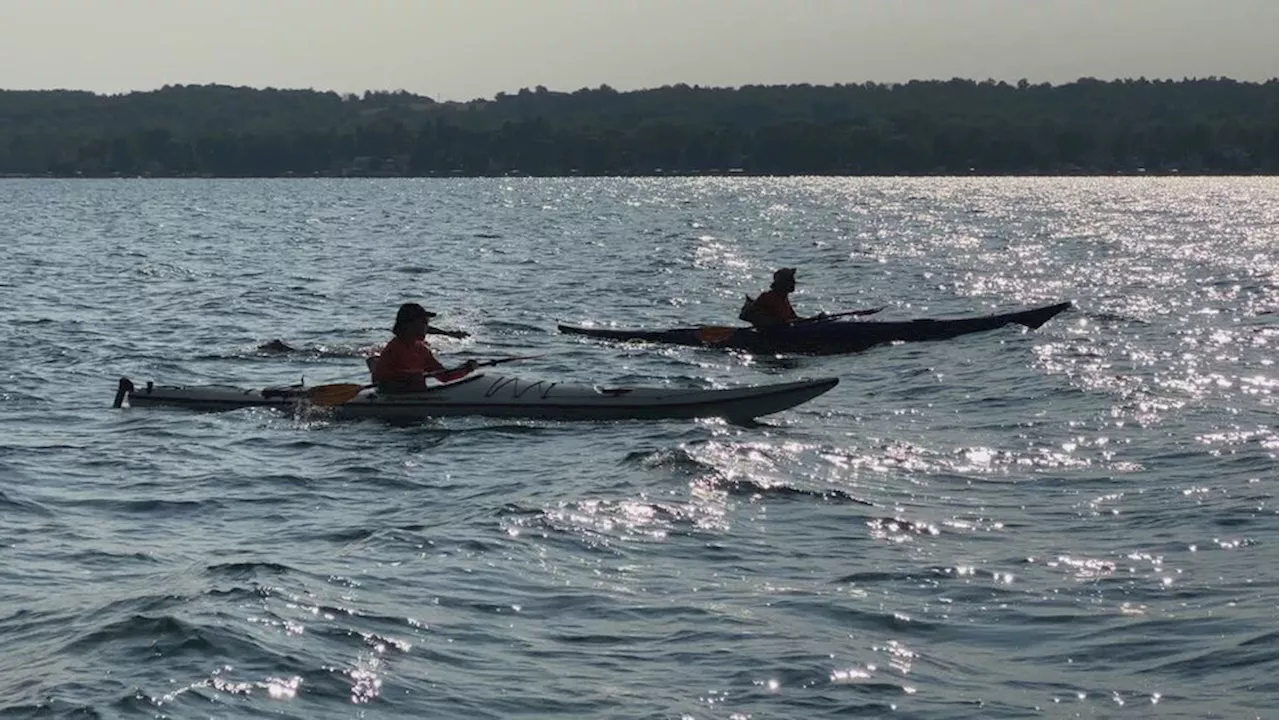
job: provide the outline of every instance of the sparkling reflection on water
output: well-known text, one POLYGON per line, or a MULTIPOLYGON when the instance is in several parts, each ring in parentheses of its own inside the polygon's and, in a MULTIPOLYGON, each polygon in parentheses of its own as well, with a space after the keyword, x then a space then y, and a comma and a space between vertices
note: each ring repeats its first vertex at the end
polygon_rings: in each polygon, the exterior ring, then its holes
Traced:
POLYGON ((201 716, 636 717, 1063 716, 1270 717, 1276 705, 1277 197, 1274 179, 684 178, 401 181, 2 181, 0 216, 9 262, 0 277, 10 341, 0 348, 7 381, 0 395, 0 638, 0 708, 17 713, 201 716), (404 427, 310 415, 110 411, 115 377, 196 383, 347 382, 364 377, 361 358, 385 339, 394 306, 419 299, 471 337, 435 341, 446 358, 540 354, 518 368, 522 376, 617 385, 727 386, 834 374, 843 380, 833 392, 751 429, 717 422, 576 424, 448 419, 404 427), (600 343, 556 334, 557 321, 660 326, 731 323, 744 293, 757 293, 780 265, 800 267, 800 312, 888 306, 877 319, 972 315, 1070 298, 1077 307, 1033 333, 1011 328, 950 341, 878 348, 856 356, 772 359, 685 348, 600 343))

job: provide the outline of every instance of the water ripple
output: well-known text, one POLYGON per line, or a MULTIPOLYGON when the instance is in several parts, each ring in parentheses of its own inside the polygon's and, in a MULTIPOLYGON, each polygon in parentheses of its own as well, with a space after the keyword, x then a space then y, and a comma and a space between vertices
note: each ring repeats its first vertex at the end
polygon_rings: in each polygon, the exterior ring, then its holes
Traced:
POLYGON ((706 178, 234 181, 1 181, 0 229, 9 255, 0 448, 0 716, 105 717, 787 717, 1270 716, 1276 705, 1277 331, 1276 184, 1268 178, 706 178), (749 427, 715 421, 578 424, 451 418, 408 424, 336 421, 326 413, 112 411, 117 378, 244 386, 361 381, 399 302, 422 301, 468 338, 431 337, 443 361, 529 354, 515 375, 592 383, 721 387, 835 374, 842 381, 830 394, 749 427), (728 323, 782 265, 799 267, 801 313, 887 305, 879 319, 969 315, 1065 299, 1076 307, 1036 331, 1006 329, 939 342, 886 346, 848 357, 764 357, 706 349, 592 342, 556 333, 558 321, 659 327, 728 323))

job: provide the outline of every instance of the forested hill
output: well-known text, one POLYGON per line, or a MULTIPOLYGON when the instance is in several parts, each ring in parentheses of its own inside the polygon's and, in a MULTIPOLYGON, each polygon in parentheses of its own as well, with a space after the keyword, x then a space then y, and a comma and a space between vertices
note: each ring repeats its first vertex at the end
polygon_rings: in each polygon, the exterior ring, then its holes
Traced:
POLYGON ((620 175, 689 174, 1050 174, 1089 173, 1276 174, 1279 154, 1277 80, 1255 83, 1211 78, 1176 81, 1080 81, 1059 85, 958 80, 882 84, 750 86, 735 89, 677 86, 622 93, 605 86, 565 93, 538 88, 467 103, 442 103, 404 92, 369 92, 360 96, 315 91, 172 85, 156 91, 107 96, 77 91, 0 91, 0 174, 69 176, 620 175))

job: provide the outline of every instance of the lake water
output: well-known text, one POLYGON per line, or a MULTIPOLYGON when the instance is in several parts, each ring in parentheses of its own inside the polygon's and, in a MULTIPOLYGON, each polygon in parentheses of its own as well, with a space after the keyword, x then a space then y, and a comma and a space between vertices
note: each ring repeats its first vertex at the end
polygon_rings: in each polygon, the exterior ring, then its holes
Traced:
POLYGON ((1275 717, 1277 702, 1277 183, 1275 178, 676 179, 1 181, 0 370, 0 717, 844 718, 1275 717), (173 384, 362 382, 363 356, 386 340, 396 305, 413 299, 441 313, 437 325, 470 331, 468 340, 432 339, 444 362, 539 353, 503 369, 524 377, 617 385, 730 386, 834 375, 842 381, 831 393, 749 428, 716 421, 579 424, 454 418, 405 426, 250 410, 219 414, 109 407, 119 376, 173 384), (974 315, 1069 299, 1076 307, 1033 333, 1019 328, 822 358, 761 358, 704 349, 599 342, 557 334, 556 322, 656 327, 733 323, 744 293, 757 293, 782 265, 799 267, 801 314, 888 305, 877 319, 974 315), (279 338, 291 353, 260 348, 279 338))

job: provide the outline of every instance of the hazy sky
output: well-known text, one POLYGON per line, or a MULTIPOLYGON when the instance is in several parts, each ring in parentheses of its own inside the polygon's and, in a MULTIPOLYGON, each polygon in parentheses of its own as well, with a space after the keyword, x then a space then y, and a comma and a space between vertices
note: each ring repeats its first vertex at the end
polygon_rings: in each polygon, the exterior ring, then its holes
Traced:
POLYGON ((172 84, 221 84, 350 91, 403 89, 446 100, 465 100, 542 85, 557 91, 607 84, 623 91, 679 83, 721 86, 756 84, 875 82, 961 78, 1063 83, 1085 76, 1169 78, 1220 76, 1257 81, 1278 75, 1278 0, 0 0, 0 89, 71 88, 113 93, 172 84))

